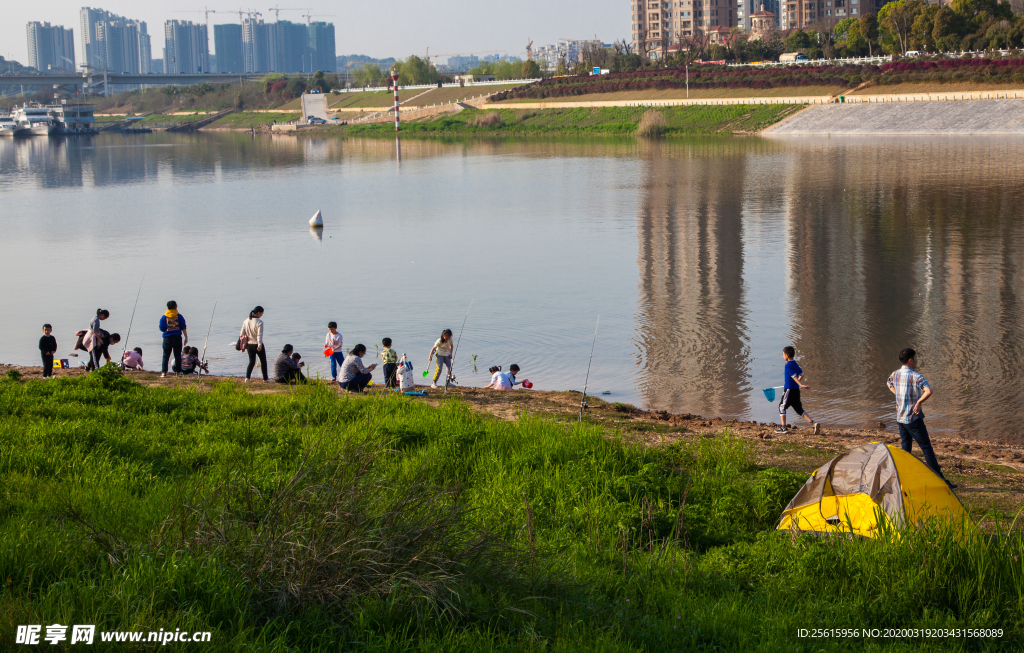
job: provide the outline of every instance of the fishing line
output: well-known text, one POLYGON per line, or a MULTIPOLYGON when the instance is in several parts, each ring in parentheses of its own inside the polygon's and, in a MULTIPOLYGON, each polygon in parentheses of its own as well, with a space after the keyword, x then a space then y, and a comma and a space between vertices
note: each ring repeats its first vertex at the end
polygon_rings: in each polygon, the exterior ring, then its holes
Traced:
POLYGON ((212 330, 212 324, 214 320, 216 309, 219 302, 219 297, 221 293, 223 286, 218 292, 217 300, 216 298, 206 338, 204 345, 200 368, 199 367, 198 374, 200 379, 202 375, 202 364, 205 364, 206 360, 206 355, 209 338, 212 330))
POLYGON ((125 369, 124 359, 124 355, 126 352, 135 313, 145 278, 145 274, 144 274, 140 283, 134 308, 132 314, 128 331, 127 332, 124 343, 121 360, 121 370, 125 369))
POLYGON ((452 354, 451 364, 449 366, 445 387, 445 393, 446 395, 449 383, 455 382, 455 377, 453 373, 453 369, 458 348, 472 305, 476 298, 472 298, 465 317, 460 334, 452 354))
POLYGON ((585 387, 582 398, 580 408, 578 423, 582 423, 583 412, 588 406, 586 402, 586 396, 589 380, 589 373, 591 369, 592 362, 594 351, 596 344, 596 338, 598 331, 600 317, 598 316, 592 345, 592 349, 585 382, 585 387))

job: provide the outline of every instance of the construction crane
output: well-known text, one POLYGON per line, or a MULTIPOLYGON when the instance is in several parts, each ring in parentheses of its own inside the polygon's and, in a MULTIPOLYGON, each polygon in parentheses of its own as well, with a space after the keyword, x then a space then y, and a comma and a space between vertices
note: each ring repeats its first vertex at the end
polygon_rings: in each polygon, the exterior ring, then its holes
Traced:
POLYGON ((203 13, 205 16, 205 23, 208 31, 209 29, 209 13, 217 13, 216 10, 210 10, 204 6, 204 10, 182 11, 175 11, 171 13, 203 13))
POLYGON ((532 47, 534 42, 532 38, 530 38, 526 48, 527 61, 531 61, 533 52, 532 47))
POLYGON ((593 39, 572 39, 563 37, 559 37, 559 41, 573 42, 586 43, 604 43, 598 39, 596 33, 593 39))
MULTIPOLYGON (((311 17, 336 17, 336 15, 330 14, 332 15, 321 14, 315 15, 310 13, 308 14, 304 14, 301 16, 307 18, 307 26, 311 25, 311 17)), ((307 9, 307 11, 312 11, 311 9, 307 9)))
MULTIPOLYGON (((253 10, 245 11, 240 8, 237 12, 239 16, 240 23, 244 23, 244 17, 248 16, 247 17, 251 19, 254 19, 262 16, 262 14, 253 10)), ((229 13, 237 13, 233 11, 229 13)), ((227 13, 226 11, 221 13, 227 13)))

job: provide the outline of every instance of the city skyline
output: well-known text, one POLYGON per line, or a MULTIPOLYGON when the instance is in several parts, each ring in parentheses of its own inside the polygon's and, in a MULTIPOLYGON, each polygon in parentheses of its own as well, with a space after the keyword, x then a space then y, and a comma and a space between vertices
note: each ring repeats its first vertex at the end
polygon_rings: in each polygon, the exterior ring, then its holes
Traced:
MULTIPOLYGON (((524 0, 511 12, 484 7, 468 0, 456 0, 441 7, 425 8, 422 3, 398 0, 389 5, 389 13, 361 3, 331 3, 324 0, 300 3, 312 9, 312 20, 334 23, 337 54, 363 54, 374 58, 424 56, 428 47, 432 53, 468 53, 493 48, 524 59, 526 42, 531 38, 538 45, 557 42, 560 38, 583 39, 597 37, 606 42, 630 37, 630 15, 628 5, 622 0, 597 0, 591 3, 573 3, 551 6, 538 0, 524 0)), ((158 58, 164 46, 161 36, 166 21, 175 20, 206 24, 203 6, 180 1, 159 5, 129 0, 110 2, 56 0, 41 8, 22 4, 10 8, 0 26, 0 54, 20 62, 28 63, 26 24, 34 21, 60 25, 73 30, 79 64, 82 38, 79 12, 86 5, 150 25, 153 59, 158 58)), ((225 6, 222 12, 211 12, 209 18, 209 51, 214 52, 214 24, 240 24, 238 10, 225 6)), ((281 21, 306 22, 305 10, 281 7, 281 21)), ((274 22, 276 17, 268 2, 268 8, 255 7, 264 21, 274 22)))

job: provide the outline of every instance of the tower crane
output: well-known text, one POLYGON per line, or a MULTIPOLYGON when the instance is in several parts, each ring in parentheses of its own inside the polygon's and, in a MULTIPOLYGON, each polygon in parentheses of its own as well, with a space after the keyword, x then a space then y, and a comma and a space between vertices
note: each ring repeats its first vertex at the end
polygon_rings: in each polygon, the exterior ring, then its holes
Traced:
POLYGON ((211 10, 205 7, 204 6, 204 10, 180 11, 175 11, 171 13, 203 13, 205 16, 205 23, 208 31, 209 29, 209 14, 218 12, 215 10, 211 10))
MULTIPOLYGON (((253 10, 245 11, 240 8, 237 12, 239 16, 240 23, 244 23, 244 17, 248 16, 247 17, 251 19, 254 19, 263 15, 261 13, 253 10)), ((237 13, 232 11, 231 13, 237 13)))
POLYGON ((532 38, 530 38, 526 47, 527 61, 531 61, 533 52, 532 46, 534 42, 532 38))
MULTIPOLYGON (((330 14, 320 14, 316 15, 309 13, 308 14, 304 14, 301 16, 307 18, 307 26, 311 25, 311 17, 336 17, 336 15, 330 14)), ((312 11, 311 9, 307 9, 307 11, 312 11)))

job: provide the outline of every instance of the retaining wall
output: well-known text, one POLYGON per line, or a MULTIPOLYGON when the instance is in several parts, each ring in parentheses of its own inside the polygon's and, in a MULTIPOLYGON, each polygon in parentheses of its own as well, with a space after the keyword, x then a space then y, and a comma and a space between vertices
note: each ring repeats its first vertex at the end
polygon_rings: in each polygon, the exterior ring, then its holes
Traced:
POLYGON ((1024 134, 1024 99, 993 99, 981 101, 934 101, 869 103, 865 102, 811 106, 762 132, 765 136, 784 135, 921 135, 1024 134))

